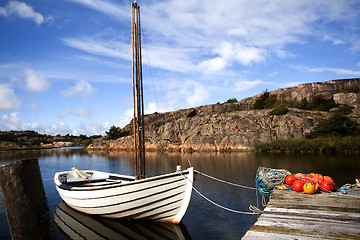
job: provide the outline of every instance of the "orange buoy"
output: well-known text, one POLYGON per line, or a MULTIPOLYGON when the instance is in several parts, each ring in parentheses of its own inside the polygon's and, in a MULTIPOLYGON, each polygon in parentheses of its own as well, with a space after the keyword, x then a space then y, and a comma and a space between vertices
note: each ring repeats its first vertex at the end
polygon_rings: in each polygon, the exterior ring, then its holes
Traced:
POLYGON ((303 189, 304 193, 309 194, 313 194, 317 191, 316 190, 315 184, 313 184, 309 182, 308 182, 303 185, 303 189))
POLYGON ((311 173, 306 176, 313 181, 315 184, 317 181, 317 174, 313 173, 311 173))
POLYGON ((321 184, 320 183, 324 180, 324 176, 320 174, 317 174, 317 179, 316 177, 317 183, 321 184))
POLYGON ((285 190, 289 188, 287 186, 283 184, 284 185, 281 185, 277 186, 277 189, 280 190, 285 190))
POLYGON ((294 175, 296 179, 299 179, 303 177, 305 175, 301 173, 297 173, 294 175))
POLYGON ((329 176, 324 176, 324 178, 323 176, 324 180, 327 180, 333 182, 335 181, 329 176))

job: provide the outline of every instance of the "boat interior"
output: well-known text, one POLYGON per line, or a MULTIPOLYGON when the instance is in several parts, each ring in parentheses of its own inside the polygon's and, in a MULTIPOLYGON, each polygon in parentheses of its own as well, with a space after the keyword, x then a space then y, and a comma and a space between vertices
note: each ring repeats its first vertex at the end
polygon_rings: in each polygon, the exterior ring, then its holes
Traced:
POLYGON ((59 173, 58 178, 59 182, 63 185, 67 185, 70 187, 82 187, 86 186, 90 187, 99 186, 110 185, 116 183, 116 184, 124 182, 130 182, 135 180, 135 178, 131 176, 128 176, 116 174, 112 174, 91 170, 83 170, 81 171, 77 169, 72 169, 72 171, 68 171, 59 173))

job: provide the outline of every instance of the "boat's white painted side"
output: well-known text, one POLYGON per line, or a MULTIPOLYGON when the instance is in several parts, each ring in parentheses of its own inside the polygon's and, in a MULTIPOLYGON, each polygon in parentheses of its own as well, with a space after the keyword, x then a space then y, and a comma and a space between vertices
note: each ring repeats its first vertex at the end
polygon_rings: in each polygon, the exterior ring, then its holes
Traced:
MULTIPOLYGON (((148 219, 152 220, 179 223, 187 210, 190 201, 192 189, 194 169, 190 168, 187 170, 134 181, 123 181, 120 183, 112 183, 111 185, 97 186, 82 186, 69 188, 67 185, 60 182, 59 178, 63 175, 72 172, 61 172, 56 174, 54 180, 58 191, 63 200, 70 206, 79 211, 89 214, 94 214, 112 218, 148 219)), ((98 172, 94 171, 93 178, 108 177, 113 174, 98 172)), ((132 178, 128 176, 122 176, 130 179, 132 178)))

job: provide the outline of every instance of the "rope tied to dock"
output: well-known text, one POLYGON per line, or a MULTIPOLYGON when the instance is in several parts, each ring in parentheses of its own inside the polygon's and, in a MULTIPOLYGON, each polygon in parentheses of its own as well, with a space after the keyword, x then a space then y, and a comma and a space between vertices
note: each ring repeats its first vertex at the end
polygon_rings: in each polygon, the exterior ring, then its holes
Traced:
POLYGON ((223 180, 217 178, 206 174, 201 172, 197 170, 194 170, 194 172, 195 172, 211 179, 224 183, 234 186, 238 187, 252 190, 256 190, 256 188, 255 187, 251 187, 243 185, 237 184, 223 180))
POLYGON ((285 179, 287 175, 291 174, 288 170, 282 169, 275 169, 267 168, 260 166, 259 167, 257 171, 256 177, 255 181, 256 185, 259 191, 262 196, 268 197, 271 195, 274 190, 275 186, 277 186, 283 184, 285 179))
POLYGON ((193 186, 193 190, 196 192, 203 198, 212 204, 222 209, 232 212, 242 214, 252 215, 261 214, 262 212, 263 211, 253 205, 251 205, 250 204, 249 209, 251 212, 247 212, 235 210, 225 207, 215 202, 208 198, 200 192, 193 186))
MULTIPOLYGON (((191 182, 192 182, 192 189, 197 193, 203 198, 210 203, 222 209, 232 212, 240 214, 252 215, 261 214, 263 211, 253 205, 250 205, 249 208, 250 212, 240 211, 228 208, 221 205, 215 202, 207 197, 195 188, 192 181, 181 173, 182 172, 179 172, 181 176, 191 182)), ((202 173, 196 170, 193 171, 195 172, 203 175, 217 180, 223 182, 230 183, 223 180, 218 179, 202 173)), ((237 186, 236 185, 248 188, 251 188, 249 187, 248 187, 232 183, 229 184, 237 186)))

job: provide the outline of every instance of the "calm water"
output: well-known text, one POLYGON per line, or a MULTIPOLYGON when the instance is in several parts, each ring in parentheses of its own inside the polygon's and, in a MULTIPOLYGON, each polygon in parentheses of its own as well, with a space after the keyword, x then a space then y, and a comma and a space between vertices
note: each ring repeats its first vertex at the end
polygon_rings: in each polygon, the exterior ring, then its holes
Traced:
MULTIPOLYGON (((258 217, 250 215, 242 215, 225 211, 210 204, 193 191, 191 201, 187 212, 180 226, 173 227, 166 224, 156 224, 145 222, 113 221, 88 217, 72 211, 61 205, 62 201, 55 188, 52 179, 56 171, 68 170, 73 166, 83 169, 94 169, 102 171, 115 172, 131 175, 133 174, 133 158, 131 153, 110 152, 106 153, 89 153, 82 149, 59 149, 55 150, 31 151, 0 152, 0 166, 15 160, 30 158, 38 158, 49 206, 53 214, 58 206, 68 215, 73 214, 73 218, 83 222, 82 226, 91 223, 93 231, 98 226, 100 231, 104 231, 113 234, 122 234, 133 239, 139 238, 131 233, 143 234, 149 239, 153 237, 153 233, 160 234, 166 232, 180 236, 184 236, 188 239, 240 239, 254 223, 258 217)), ((198 171, 232 182, 249 186, 254 186, 254 178, 258 167, 283 168, 293 172, 301 172, 305 173, 316 172, 333 177, 338 187, 346 183, 354 183, 354 179, 359 177, 360 167, 360 155, 340 155, 268 154, 246 153, 198 153, 190 154, 168 153, 147 153, 147 175, 151 176, 174 171, 177 165, 182 165, 184 169, 189 166, 189 161, 198 171)), ((249 205, 258 203, 255 191, 242 189, 216 182, 198 174, 194 187, 211 199, 229 208, 241 211, 248 211, 249 205)), ((11 239, 2 200, 0 197, 0 239, 11 239)), ((56 233, 58 239, 70 239, 57 226, 56 233)))

